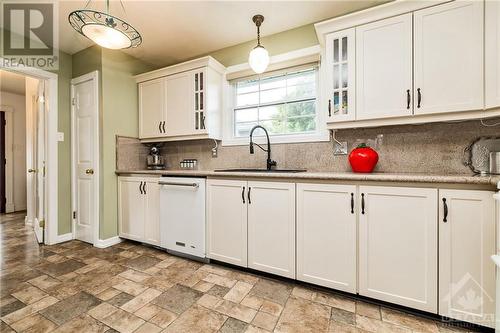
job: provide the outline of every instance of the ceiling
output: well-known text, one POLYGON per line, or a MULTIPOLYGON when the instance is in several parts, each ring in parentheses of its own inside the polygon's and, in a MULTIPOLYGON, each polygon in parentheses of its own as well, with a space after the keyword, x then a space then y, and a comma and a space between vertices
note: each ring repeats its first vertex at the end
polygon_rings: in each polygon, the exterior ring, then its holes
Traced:
MULTIPOLYGON (((265 18, 261 31, 263 36, 269 35, 370 7, 386 2, 386 0, 302 1, 173 1, 160 0, 152 1, 123 0, 124 12, 119 1, 112 1, 110 3, 110 13, 128 22, 140 32, 143 38, 143 43, 139 48, 126 50, 129 54, 155 65, 163 65, 178 62, 220 49, 242 43, 256 38, 256 29, 251 19, 254 14, 262 14, 265 18)), ((71 11, 84 8, 87 1, 79 1, 59 0, 59 16, 60 48, 67 53, 72 54, 92 45, 90 41, 73 30, 67 19, 71 11)), ((105 6, 103 1, 91 0, 88 9, 103 11, 105 6)))
MULTIPOLYGON (((0 91, 23 95, 25 94, 25 76, 10 72, 2 70, 0 70, 0 91)), ((1 100, 0 103, 1 105, 1 100)))

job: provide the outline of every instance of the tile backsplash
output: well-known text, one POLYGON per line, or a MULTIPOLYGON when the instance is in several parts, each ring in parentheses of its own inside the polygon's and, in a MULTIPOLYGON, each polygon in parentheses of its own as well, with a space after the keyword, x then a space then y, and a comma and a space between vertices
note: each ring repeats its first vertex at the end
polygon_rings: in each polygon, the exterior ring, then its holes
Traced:
MULTIPOLYGON (((336 134, 337 141, 348 141, 349 151, 359 142, 375 139, 379 134, 384 136, 377 150, 380 158, 375 172, 452 174, 461 173, 470 173, 469 168, 463 165, 463 150, 471 141, 480 136, 500 136, 500 126, 486 127, 477 120, 462 122, 425 124, 421 125, 407 125, 372 128, 338 130, 336 134)), ((219 141, 218 158, 212 158, 212 149, 215 145, 213 140, 194 140, 162 143, 161 152, 169 169, 179 169, 179 161, 188 158, 198 159, 199 169, 208 170, 227 168, 265 167, 266 153, 257 148, 254 155, 249 155, 249 146, 222 146, 219 141)), ((350 171, 350 167, 346 156, 333 156, 333 141, 327 142, 272 144, 272 158, 278 162, 278 168, 302 168, 312 171, 350 171)), ((149 152, 149 146, 141 143, 135 138, 117 136, 117 170, 137 170, 146 168, 146 157, 149 152)), ((499 122, 499 119, 486 120, 488 124, 499 122)))

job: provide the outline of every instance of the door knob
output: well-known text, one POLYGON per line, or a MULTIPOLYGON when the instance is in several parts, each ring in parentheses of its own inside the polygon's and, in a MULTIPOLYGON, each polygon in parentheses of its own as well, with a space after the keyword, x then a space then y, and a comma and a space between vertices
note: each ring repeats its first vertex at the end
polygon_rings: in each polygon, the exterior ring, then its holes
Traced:
POLYGON ((93 175, 94 174, 94 170, 92 169, 86 169, 85 172, 86 174, 93 175))
POLYGON ((28 168, 28 173, 35 173, 36 171, 36 169, 34 169, 30 168, 29 170, 28 168))

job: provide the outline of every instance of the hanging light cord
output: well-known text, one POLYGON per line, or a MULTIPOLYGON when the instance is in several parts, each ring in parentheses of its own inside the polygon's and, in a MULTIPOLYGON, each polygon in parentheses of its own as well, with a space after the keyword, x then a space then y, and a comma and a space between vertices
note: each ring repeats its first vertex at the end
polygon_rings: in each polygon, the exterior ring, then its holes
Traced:
POLYGON ((257 40, 258 44, 256 45, 260 46, 261 45, 260 42, 260 22, 258 22, 257 25, 257 40))

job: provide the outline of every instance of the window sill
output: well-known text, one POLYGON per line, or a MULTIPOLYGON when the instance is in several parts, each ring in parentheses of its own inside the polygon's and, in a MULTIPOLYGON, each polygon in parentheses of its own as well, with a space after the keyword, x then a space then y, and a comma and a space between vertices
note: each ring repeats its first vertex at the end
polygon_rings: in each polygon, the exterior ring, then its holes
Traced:
MULTIPOLYGON (((330 140, 329 132, 326 130, 311 134, 289 135, 279 135, 271 136, 270 139, 271 144, 281 144, 296 143, 319 142, 326 142, 330 140)), ((241 138, 226 138, 222 140, 222 146, 242 146, 249 145, 249 137, 243 137, 241 138)), ((262 136, 254 137, 254 142, 261 144, 266 144, 266 139, 262 136)))

